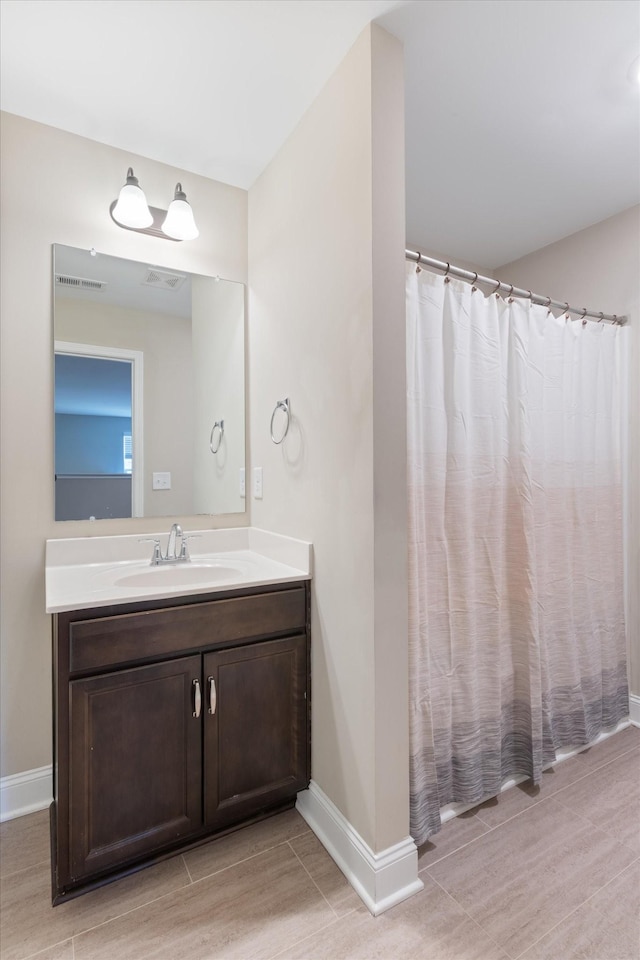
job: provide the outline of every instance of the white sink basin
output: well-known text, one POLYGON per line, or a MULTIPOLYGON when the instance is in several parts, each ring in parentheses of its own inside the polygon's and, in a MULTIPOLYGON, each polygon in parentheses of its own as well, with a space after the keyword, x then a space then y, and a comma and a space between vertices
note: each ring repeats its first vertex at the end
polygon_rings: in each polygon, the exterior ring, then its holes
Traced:
POLYGON ((236 580, 247 571, 240 565, 233 566, 214 563, 191 563, 152 567, 115 579, 114 584, 120 587, 140 588, 145 587, 164 587, 168 588, 201 584, 210 584, 236 580))

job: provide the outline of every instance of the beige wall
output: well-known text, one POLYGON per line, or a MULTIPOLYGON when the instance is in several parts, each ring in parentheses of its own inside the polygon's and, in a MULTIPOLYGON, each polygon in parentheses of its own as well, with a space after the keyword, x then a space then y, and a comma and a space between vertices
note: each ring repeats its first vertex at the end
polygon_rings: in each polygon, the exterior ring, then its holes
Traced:
MULTIPOLYGON (((8 114, 2 114, 0 142, 2 168, 1 435, 2 485, 1 489, 2 663, 1 711, 3 777, 51 763, 51 693, 50 618, 44 614, 44 546, 46 538, 157 530, 158 521, 153 519, 62 523, 53 522, 52 307, 52 243, 62 243, 173 268, 247 282, 247 192, 8 114), (166 208, 178 180, 182 182, 196 213, 201 235, 196 242, 174 243, 120 229, 111 221, 108 210, 131 164, 152 205, 166 208)), ((206 525, 238 525, 246 522, 245 515, 209 519, 206 525)), ((187 527, 203 526, 203 518, 180 517, 187 527)))
POLYGON ((516 261, 494 270, 492 275, 507 282, 578 307, 618 315, 628 314, 629 320, 625 333, 628 345, 629 358, 628 501, 626 521, 627 557, 627 621, 630 656, 630 686, 632 694, 640 695, 640 360, 640 207, 636 206, 516 261))
POLYGON ((239 284, 212 281, 208 278, 194 277, 192 283, 192 342, 194 450, 193 499, 195 512, 244 510, 246 501, 239 495, 239 469, 245 466, 245 401, 244 380, 245 358, 245 308, 244 287, 239 284), (220 446, 214 455, 211 451, 210 440, 213 423, 223 420, 224 432, 221 439, 216 429, 213 447, 220 446))
POLYGON ((252 501, 252 524, 314 541, 314 573, 312 607, 312 777, 373 849, 377 851, 408 836, 407 580, 406 555, 404 268, 404 194, 402 49, 399 42, 376 26, 367 28, 249 194, 249 313, 251 465, 264 468, 264 499, 252 501), (270 442, 269 425, 275 402, 289 396, 293 415, 289 435, 280 447, 270 442))

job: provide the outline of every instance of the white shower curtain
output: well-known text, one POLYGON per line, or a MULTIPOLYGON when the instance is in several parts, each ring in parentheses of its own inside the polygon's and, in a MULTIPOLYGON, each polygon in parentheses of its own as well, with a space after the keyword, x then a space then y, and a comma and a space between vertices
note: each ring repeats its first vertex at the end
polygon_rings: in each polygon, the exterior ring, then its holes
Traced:
POLYGON ((407 355, 410 589, 411 831, 419 845, 440 828, 440 807, 451 802, 475 803, 498 793, 505 777, 524 774, 537 781, 559 747, 585 744, 629 714, 624 621, 620 461, 621 329, 612 325, 555 318, 546 308, 521 299, 507 301, 407 264, 407 355))

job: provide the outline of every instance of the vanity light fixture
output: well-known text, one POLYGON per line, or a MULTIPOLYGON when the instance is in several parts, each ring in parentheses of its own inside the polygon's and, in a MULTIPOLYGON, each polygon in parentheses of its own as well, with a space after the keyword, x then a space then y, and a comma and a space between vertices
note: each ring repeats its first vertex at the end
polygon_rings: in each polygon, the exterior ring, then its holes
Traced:
POLYGON ((166 239, 178 241, 195 239, 200 235, 194 219, 193 212, 180 183, 176 184, 174 198, 170 204, 168 211, 149 206, 131 167, 127 171, 126 183, 122 188, 117 200, 110 205, 110 214, 115 223, 124 229, 131 230, 166 239))

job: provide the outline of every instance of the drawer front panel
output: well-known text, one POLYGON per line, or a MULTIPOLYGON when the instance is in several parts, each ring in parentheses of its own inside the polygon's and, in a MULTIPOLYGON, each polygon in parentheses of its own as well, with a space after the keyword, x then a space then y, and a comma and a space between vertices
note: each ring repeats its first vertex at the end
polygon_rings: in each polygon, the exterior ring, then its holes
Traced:
POLYGON ((112 667, 130 662, 178 654, 184 651, 198 649, 213 649, 222 645, 295 631, 304 630, 306 622, 306 593, 304 585, 290 589, 251 596, 238 597, 108 617, 76 621, 69 624, 70 642, 70 673, 76 673, 112 667))

